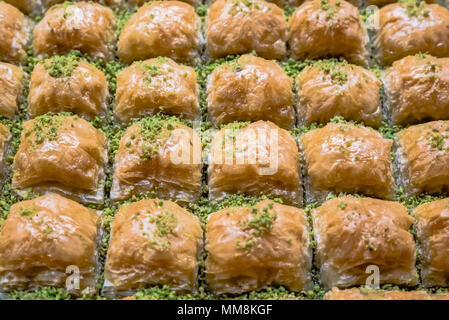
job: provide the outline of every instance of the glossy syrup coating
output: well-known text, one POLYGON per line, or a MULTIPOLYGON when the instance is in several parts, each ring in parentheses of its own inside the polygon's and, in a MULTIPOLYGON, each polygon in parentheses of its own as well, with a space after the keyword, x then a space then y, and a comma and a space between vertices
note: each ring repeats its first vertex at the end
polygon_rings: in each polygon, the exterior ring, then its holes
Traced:
POLYGON ((79 117, 60 115, 54 116, 44 115, 23 123, 23 128, 19 148, 14 158, 13 167, 14 173, 12 183, 13 188, 20 193, 24 192, 28 188, 33 188, 33 192, 38 193, 56 192, 81 202, 92 203, 103 203, 103 188, 101 184, 103 177, 104 166, 107 161, 107 141, 103 132, 94 128, 90 123, 79 117))
POLYGON ((247 121, 268 120, 283 128, 290 129, 295 125, 295 114, 293 106, 293 95, 292 90, 293 82, 276 62, 250 55, 244 55, 235 61, 218 67, 213 71, 209 78, 207 92, 208 114, 211 121, 217 126, 235 121, 247 121))
MULTIPOLYGON (((67 63, 63 67, 67 68, 67 74, 54 74, 53 63, 57 64, 54 57, 36 65, 31 75, 30 86, 30 91, 28 97, 28 112, 31 118, 48 113, 70 112, 81 116, 91 121, 96 117, 105 115, 107 109, 108 87, 107 81, 104 73, 92 65, 84 61, 71 61, 67 63)), ((56 58, 66 60, 62 57, 56 58)))
POLYGON ((380 284, 386 283, 402 285, 415 285, 419 282, 415 264, 415 245, 412 234, 408 231, 413 222, 413 218, 408 214, 405 206, 397 202, 387 201, 370 198, 358 198, 351 196, 330 199, 312 212, 315 240, 317 244, 316 251, 316 264, 319 269, 321 282, 327 288, 337 287, 344 288, 356 285, 365 284, 367 278, 372 273, 366 273, 367 266, 373 265, 378 267, 380 284))
POLYGON ((11 64, 5 63, 0 63, 0 116, 3 116, 9 119, 11 119, 17 114, 21 100, 23 91, 24 83, 24 73, 21 68, 18 67, 11 64))
POLYGON ((149 285, 166 285, 177 291, 192 291, 197 288, 198 258, 203 246, 203 234, 198 217, 187 211, 172 201, 152 199, 135 202, 122 207, 116 215, 112 226, 111 237, 105 268, 105 289, 116 295, 127 294, 149 285))
POLYGON ((197 82, 197 75, 193 68, 178 64, 169 58, 159 57, 143 61, 135 62, 129 67, 117 74, 117 83, 115 116, 118 121, 124 123, 128 123, 134 120, 154 115, 160 112, 171 115, 175 115, 188 120, 198 120, 200 116, 200 109, 198 99, 199 90, 197 82))
POLYGON ((447 189, 449 185, 449 121, 435 121, 412 126, 399 132, 396 136, 395 142, 397 147, 396 156, 398 170, 400 174, 400 185, 402 185, 407 196, 425 192, 433 193, 442 191, 447 189))
POLYGON ((299 152, 295 141, 289 132, 268 121, 258 121, 247 125, 240 129, 224 128, 215 134, 212 140, 208 171, 209 197, 214 200, 220 200, 233 193, 255 196, 268 193, 275 197, 282 198, 285 203, 299 205, 302 201, 301 177, 299 170, 299 152))
POLYGON ((421 266, 421 275, 424 286, 428 287, 441 286, 445 287, 449 285, 448 278, 449 280, 449 257, 447 254, 449 242, 449 198, 438 200, 420 205, 413 211, 413 215, 416 219, 416 228, 418 237, 421 266))
POLYGON ((310 273, 312 258, 309 246, 309 231, 305 212, 301 209, 276 203, 269 200, 265 200, 252 207, 232 207, 210 214, 206 229, 206 250, 208 254, 206 262, 206 281, 213 292, 217 294, 228 293, 237 294, 253 290, 258 290, 271 285, 282 285, 293 291, 309 290, 311 283, 310 273))
POLYGON ((377 127, 381 125, 383 117, 380 100, 380 92, 381 82, 372 71, 363 68, 352 64, 342 63, 337 63, 324 60, 304 69, 296 78, 296 84, 298 95, 298 115, 300 123, 307 125, 314 123, 325 124, 336 116, 341 116, 345 119, 363 123, 368 126, 377 127))
POLYGON ((302 136, 301 143, 307 167, 306 178, 307 193, 312 200, 324 200, 328 192, 337 193, 343 192, 352 193, 358 193, 390 200, 394 199, 394 183, 392 171, 391 154, 392 140, 383 138, 378 132, 370 128, 341 123, 329 123, 325 127, 309 131, 302 136))
POLYGON ((114 58, 114 47, 116 23, 116 18, 112 10, 99 4, 90 2, 77 2, 75 3, 66 3, 55 5, 48 10, 43 18, 37 25, 34 30, 34 36, 33 47, 36 55, 63 55, 68 53, 72 50, 78 50, 96 59, 102 59, 107 62, 114 58))
POLYGON ((349 289, 341 290, 337 288, 333 288, 332 290, 327 292, 324 296, 324 300, 431 300, 433 296, 422 290, 414 290, 410 291, 396 290, 389 291, 383 290, 379 290, 363 288, 353 288, 349 289))
POLYGON ((86 288, 94 293, 96 282, 96 264, 98 233, 100 222, 100 217, 95 210, 87 208, 73 201, 56 194, 49 194, 30 200, 19 202, 11 206, 10 212, 2 227, 0 235, 0 291, 24 290, 50 286, 55 287, 66 288, 67 269, 70 265, 78 268, 80 276, 80 288, 75 293, 79 294, 86 288))
POLYGON ((15 7, 21 11, 25 14, 38 14, 42 13, 43 9, 43 4, 41 0, 5 0, 3 1, 15 7))
POLYGON ((378 11, 379 27, 374 41, 376 56, 379 63, 385 66, 390 65, 395 61, 407 56, 416 54, 420 52, 426 52, 437 57, 444 57, 449 55, 449 10, 437 4, 427 4, 423 1, 420 6, 415 0, 407 0, 397 3, 389 4, 378 11))
POLYGON ((392 125, 404 125, 413 124, 430 120, 444 120, 449 119, 449 58, 438 58, 424 54, 413 55, 394 62, 392 66, 386 72, 384 80, 388 107, 392 125))
POLYGON ((2 61, 14 64, 24 64, 26 57, 26 49, 30 41, 31 36, 32 24, 31 20, 16 8, 13 6, 4 2, 0 2, 0 61, 2 61))
POLYGON ((140 8, 131 17, 125 25, 120 35, 118 42, 118 55, 121 61, 128 64, 134 61, 162 56, 170 58, 177 62, 189 63, 192 64, 199 58, 201 21, 199 16, 195 13, 195 9, 190 5, 179 1, 154 1, 145 4, 140 8))
POLYGON ((232 54, 243 54, 255 51, 257 55, 266 59, 282 59, 286 57, 287 52, 286 47, 286 43, 288 36, 288 29, 283 10, 276 6, 275 4, 266 2, 262 0, 217 0, 210 6, 207 17, 206 33, 208 54, 213 58, 220 58, 232 54))
POLYGON ((313 0, 304 2, 300 7, 298 7, 290 18, 289 23, 290 36, 289 43, 292 57, 297 60, 314 59, 329 57, 344 57, 348 62, 360 65, 367 65, 367 55, 366 46, 368 37, 359 13, 358 8, 343 0, 313 0))
POLYGON ((111 196, 112 200, 123 200, 128 199, 134 195, 141 195, 147 193, 166 199, 178 200, 182 202, 197 202, 201 193, 201 142, 198 134, 192 129, 182 124, 178 121, 154 121, 150 118, 146 118, 141 121, 129 127, 120 141, 115 161, 113 181, 111 196))

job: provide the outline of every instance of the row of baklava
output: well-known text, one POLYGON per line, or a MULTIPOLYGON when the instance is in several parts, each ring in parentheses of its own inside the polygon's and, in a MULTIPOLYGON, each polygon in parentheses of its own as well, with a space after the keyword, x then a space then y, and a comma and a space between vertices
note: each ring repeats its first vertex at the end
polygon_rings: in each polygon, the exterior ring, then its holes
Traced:
MULTIPOLYGON (((357 7, 343 0, 317 0, 307 1, 298 7, 287 23, 283 10, 274 4, 259 0, 217 0, 209 8, 206 20, 206 55, 212 58, 219 58, 234 54, 243 54, 255 51, 258 55, 267 59, 283 59, 287 57, 287 41, 291 57, 298 60, 315 59, 332 56, 343 57, 351 63, 367 66, 369 41, 367 32, 357 7)), ((161 56, 168 57, 178 62, 193 64, 199 62, 202 52, 203 42, 201 30, 201 20, 191 5, 176 1, 155 1, 143 5, 131 16, 118 37, 117 54, 121 61, 125 63, 161 56)), ((442 6, 413 0, 403 0, 381 8, 373 18, 375 56, 380 64, 387 65, 406 56, 424 52, 440 57, 449 56, 449 10, 442 6)), ((99 4, 87 2, 57 4, 51 7, 33 30, 33 47, 36 55, 64 55, 75 49, 98 59, 114 60, 117 20, 112 10, 99 4)), ((6 62, 23 63, 26 57, 26 48, 31 39, 32 24, 17 8, 3 2, 0 5, 0 57, 6 62)))
MULTIPOLYGON (((16 7, 26 14, 42 14, 46 10, 56 4, 63 3, 65 0, 3 0, 6 2, 16 7)), ((131 6, 141 6, 150 0, 95 0, 95 1, 113 8, 131 6)), ((378 6, 380 7, 397 1, 394 0, 349 0, 347 1, 358 7, 366 7, 372 5, 378 6)), ((266 2, 271 2, 281 7, 296 7, 302 4, 305 0, 270 0, 266 2)), ((181 2, 185 2, 196 7, 201 5, 204 2, 200 0, 181 0, 181 2)), ((216 0, 206 0, 205 3, 210 5, 216 0)), ((437 2, 443 4, 446 2, 444 1, 435 1, 437 2)), ((433 3, 434 1, 428 1, 429 3, 433 3)))
MULTIPOLYGON (((121 138, 114 161, 112 188, 110 196, 113 201, 120 201, 144 194, 185 202, 197 202, 201 195, 202 163, 207 163, 209 199, 220 200, 231 194, 242 194, 256 196, 262 193, 281 198, 285 203, 299 205, 303 204, 303 186, 305 187, 306 203, 324 200, 329 193, 356 193, 392 201, 395 197, 395 178, 398 186, 403 188, 406 196, 447 191, 449 186, 449 121, 435 121, 408 127, 396 134, 393 148, 393 140, 383 138, 380 133, 368 127, 341 122, 332 122, 321 128, 311 130, 299 137, 299 149, 296 141, 289 132, 268 121, 260 121, 224 127, 213 135, 208 151, 204 152, 199 134, 175 117, 158 116, 142 119, 129 127, 121 138)), ((12 184, 13 190, 22 196, 31 187, 35 193, 57 192, 83 203, 104 204, 104 174, 108 159, 108 142, 105 134, 77 115, 43 115, 24 123, 18 150, 14 156, 12 184)), ((11 136, 7 128, 1 125, 1 155, 6 154, 11 136)))
MULTIPOLYGON (((216 127, 236 121, 249 121, 266 120, 286 129, 291 129, 297 125, 326 124, 334 117, 341 116, 346 120, 360 122, 375 128, 380 127, 385 116, 381 104, 391 125, 407 125, 433 120, 449 120, 449 58, 437 58, 423 53, 398 60, 378 79, 375 73, 367 69, 336 59, 320 60, 309 65, 295 79, 297 101, 294 107, 293 81, 276 62, 251 55, 244 55, 239 58, 216 67, 208 77, 206 90, 207 118, 216 127), (385 100, 381 95, 385 91, 385 100)), ((193 68, 178 64, 169 58, 159 57, 134 63, 117 74, 114 114, 116 121, 121 124, 129 124, 142 118, 160 113, 176 116, 188 120, 201 120, 197 74, 193 68)), ((109 92, 105 74, 88 62, 75 56, 54 56, 37 64, 31 74, 27 107, 27 115, 31 118, 48 113, 71 112, 89 120, 107 115, 109 92)), ((24 81, 27 76, 18 66, 0 62, 0 116, 12 119, 17 114, 22 100, 24 81)))
MULTIPOLYGON (((410 228, 414 222, 417 233, 422 283, 425 287, 448 286, 449 262, 447 251, 449 243, 449 202, 448 198, 420 205, 410 215, 401 203, 368 198, 346 196, 330 199, 312 211, 312 227, 308 223, 306 214, 302 209, 264 200, 253 206, 230 207, 211 214, 206 225, 204 241, 199 218, 171 201, 155 199, 143 200, 122 206, 113 221, 105 268, 103 294, 108 297, 127 296, 141 288, 152 285, 166 285, 181 292, 194 291, 198 285, 198 259, 203 249, 207 252, 205 267, 205 278, 209 288, 215 294, 237 294, 272 286, 283 286, 295 292, 311 289, 312 247, 311 230, 314 235, 316 245, 314 262, 319 271, 319 281, 327 290, 334 287, 343 288, 365 284, 370 274, 366 267, 377 267, 380 284, 388 283, 413 287, 419 283, 416 261, 417 250, 410 228)), ((75 293, 95 291, 100 223, 99 213, 57 194, 49 194, 13 205, 0 233, 0 291, 27 290, 45 286, 65 287, 67 275, 66 270, 75 266, 80 277, 80 288, 75 293)))

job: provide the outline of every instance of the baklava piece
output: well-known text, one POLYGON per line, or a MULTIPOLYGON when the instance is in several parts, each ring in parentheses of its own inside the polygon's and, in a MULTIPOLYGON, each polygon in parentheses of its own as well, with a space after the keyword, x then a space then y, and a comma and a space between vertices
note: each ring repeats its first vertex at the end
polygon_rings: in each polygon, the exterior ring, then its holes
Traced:
POLYGON ((43 5, 41 0, 4 0, 5 2, 10 4, 15 7, 21 11, 25 14, 32 14, 37 15, 42 13, 43 9, 43 5))
POLYGON ((112 10, 99 4, 90 2, 83 2, 69 3, 70 2, 52 6, 46 13, 43 19, 39 22, 34 30, 34 37, 33 46, 36 55, 64 55, 68 53, 72 50, 77 50, 88 55, 93 58, 108 61, 114 59, 114 47, 116 23, 116 18, 112 10))
POLYGON ((108 87, 107 81, 104 73, 92 65, 83 60, 79 60, 75 57, 56 56, 45 60, 35 66, 31 76, 30 87, 30 92, 28 98, 28 112, 31 118, 48 113, 70 112, 82 116, 88 120, 93 120, 98 116, 104 116, 107 109, 108 87))
POLYGON ((208 113, 209 119, 217 126, 235 121, 247 121, 268 120, 283 128, 290 129, 294 126, 295 116, 293 105, 292 79, 288 76, 276 62, 249 55, 244 55, 235 61, 218 66, 212 73, 208 81, 207 95, 208 113))
POLYGON ((416 220, 416 228, 418 237, 421 268, 421 274, 423 285, 427 287, 440 286, 449 287, 449 200, 448 198, 423 204, 419 206, 414 210, 413 214, 416 220))
POLYGON ((404 125, 413 124, 430 120, 444 120, 449 119, 449 58, 436 58, 426 54, 419 54, 415 56, 409 56, 393 63, 392 67, 387 69, 384 80, 387 100, 386 104, 392 125, 404 125))
POLYGON ((13 188, 20 195, 26 194, 29 187, 37 194, 55 192, 83 203, 103 203, 104 192, 103 188, 104 180, 104 167, 107 161, 107 141, 104 133, 96 129, 87 121, 76 116, 57 115, 57 116, 44 115, 24 123, 19 148, 14 158, 13 167, 14 173, 12 181, 13 188))
POLYGON ((177 200, 184 202, 197 202, 201 193, 201 179, 202 175, 201 156, 201 142, 198 134, 191 128, 184 125, 175 117, 168 118, 158 116, 145 118, 129 127, 120 141, 115 161, 115 166, 111 196, 112 200, 124 200, 136 195, 148 194, 152 196, 166 199, 177 200))
POLYGON ((227 55, 248 53, 255 51, 257 55, 267 59, 284 59, 287 53, 286 48, 286 42, 288 38, 288 27, 285 19, 283 10, 272 3, 265 2, 264 0, 218 0, 210 6, 207 18, 206 33, 208 54, 213 58, 220 58, 227 55))
POLYGON ((304 2, 301 6, 297 8, 289 20, 290 34, 289 43, 292 57, 297 60, 314 59, 330 57, 344 57, 348 62, 360 65, 367 65, 367 53, 366 46, 368 41, 368 37, 359 13, 358 8, 343 0, 313 0, 304 2))
POLYGON ((308 225, 305 212, 297 208, 276 203, 269 200, 265 200, 252 207, 232 207, 210 214, 206 229, 206 250, 208 254, 206 262, 206 280, 211 290, 217 294, 229 293, 237 294, 253 290, 258 290, 268 286, 284 286, 296 292, 310 289, 311 283, 310 273, 312 261, 312 256, 309 244, 309 236, 308 225))
POLYGON ((112 226, 111 237, 105 269, 105 293, 110 296, 119 296, 130 295, 139 289, 152 285, 166 285, 175 290, 185 292, 197 289, 198 257, 203 247, 203 234, 198 217, 187 211, 174 202, 152 199, 139 201, 122 207, 116 215, 112 226))
POLYGON ((364 288, 354 288, 342 290, 335 288, 327 292, 324 296, 324 300, 431 300, 431 296, 426 291, 422 290, 405 291, 401 290, 395 290, 389 291, 364 288))
POLYGON ((193 68, 180 65, 169 58, 159 57, 143 61, 135 62, 129 67, 120 72, 117 76, 117 84, 115 116, 118 122, 124 123, 128 123, 141 118, 154 115, 160 112, 170 115, 175 115, 188 120, 199 120, 200 116, 200 109, 198 99, 199 92, 196 73, 193 68))
POLYGON ((96 283, 97 259, 97 245, 101 238, 99 237, 100 217, 95 210, 87 208, 73 201, 56 194, 48 194, 37 198, 17 203, 11 206, 10 213, 2 225, 0 236, 0 290, 4 292, 10 292, 14 290, 31 290, 48 286, 69 289, 68 291, 79 295, 88 291, 94 294, 96 283), (79 271, 79 290, 76 289, 76 275, 79 271), (66 287, 67 282, 75 286, 71 289, 66 287), (75 276, 71 282, 70 276, 75 276))
POLYGON ((449 10, 437 4, 426 4, 425 1, 413 0, 400 0, 399 3, 394 3, 384 7, 379 10, 379 27, 376 33, 374 42, 375 48, 375 54, 379 63, 383 65, 390 65, 395 61, 407 56, 416 54, 420 52, 426 52, 437 57, 449 56, 449 10))
POLYGON ((325 124, 336 116, 341 116, 345 119, 363 123, 368 126, 379 127, 382 121, 382 112, 380 100, 380 91, 381 83, 373 72, 358 66, 346 63, 344 60, 322 60, 306 68, 296 77, 296 84, 298 95, 298 117, 301 124, 309 126, 313 123, 325 124))
POLYGON ((24 64, 26 57, 26 50, 31 38, 31 33, 33 24, 30 19, 26 17, 23 13, 13 6, 4 2, 0 2, 0 61, 16 64, 24 64))
POLYGON ((302 136, 301 142, 306 164, 306 194, 308 202, 323 201, 329 193, 359 193, 370 196, 391 200, 394 196, 394 182, 392 168, 391 154, 392 140, 383 138, 378 132, 373 129, 344 123, 329 123, 325 127, 309 131, 302 136))
POLYGON ((422 192, 433 193, 447 190, 449 186, 449 121, 434 121, 428 123, 411 126, 399 132, 396 136, 396 165, 399 175, 399 184, 403 187, 406 196, 414 195, 422 192))
POLYGON ((409 231, 414 219, 408 214, 405 206, 400 203, 369 198, 358 198, 349 196, 330 199, 312 212, 314 233, 316 244, 316 263, 319 271, 322 284, 327 288, 337 287, 344 288, 356 285, 364 285, 371 273, 367 272, 367 266, 374 266, 379 268, 379 284, 385 283, 412 286, 418 284, 418 276, 415 266, 415 245, 413 236, 409 231))
MULTIPOLYGON (((12 137, 11 133, 7 127, 0 123, 0 182, 2 182, 3 182, 6 176, 6 168, 7 170, 6 158, 9 152, 9 144, 12 137)), ((0 186, 0 191, 3 187, 3 183, 1 183, 0 186)))
POLYGON ((121 61, 125 63, 130 63, 137 60, 143 60, 160 56, 164 56, 179 62, 192 64, 199 59, 199 51, 201 46, 200 39, 201 20, 191 5, 177 1, 154 1, 145 4, 133 15, 125 25, 118 42, 118 55, 121 61))
POLYGON ((7 63, 0 63, 0 116, 7 117, 5 118, 11 119, 17 114, 21 101, 23 97, 24 77, 24 73, 21 68, 7 63))
POLYGON ((228 195, 237 193, 252 196, 268 193, 272 196, 282 198, 285 203, 297 205, 302 204, 302 193, 298 149, 296 142, 289 132, 268 121, 258 121, 252 124, 242 123, 234 123, 221 129, 212 139, 208 170, 209 196, 212 200, 222 200, 228 195))

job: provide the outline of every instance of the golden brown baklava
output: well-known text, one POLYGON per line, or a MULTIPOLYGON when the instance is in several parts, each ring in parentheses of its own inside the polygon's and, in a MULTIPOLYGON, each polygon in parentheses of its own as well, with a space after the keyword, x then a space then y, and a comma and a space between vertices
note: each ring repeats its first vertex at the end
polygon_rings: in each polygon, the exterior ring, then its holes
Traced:
POLYGON ((297 60, 314 59, 330 57, 344 57, 348 62, 360 65, 367 65, 367 47, 368 37, 359 13, 357 7, 343 0, 313 0, 311 1, 306 1, 299 7, 294 12, 289 21, 290 34, 289 43, 292 57, 297 60))
POLYGON ((244 55, 235 61, 218 66, 209 77, 207 92, 208 114, 211 121, 217 126, 235 121, 251 121, 264 120, 271 121, 282 128, 291 129, 295 122, 295 114, 293 106, 293 94, 292 90, 293 82, 276 62, 250 55, 244 55))
POLYGON ((425 54, 418 54, 413 56, 409 56, 394 62, 392 66, 387 70, 384 78, 385 90, 387 99, 386 104, 392 125, 404 125, 413 124, 430 120, 444 120, 449 119, 449 58, 438 58, 425 54))
POLYGON ((338 193, 342 192, 357 193, 392 200, 394 196, 394 183, 391 158, 391 149, 393 141, 389 139, 384 139, 378 132, 371 128, 342 123, 329 123, 325 127, 309 131, 302 136, 301 144, 306 164, 305 178, 307 202, 323 201, 329 192, 338 193))
POLYGON ((299 162, 298 148, 295 141, 289 132, 268 121, 259 121, 249 124, 245 123, 235 124, 223 128, 213 136, 210 149, 208 173, 209 193, 209 199, 220 200, 231 194, 243 194, 253 196, 267 193, 273 196, 282 198, 285 203, 299 205, 302 201, 302 192, 299 162))
POLYGON ((77 116, 55 115, 56 116, 44 115, 23 123, 23 130, 21 136, 19 148, 14 158, 13 167, 14 173, 11 186, 21 195, 26 194, 29 188, 39 194, 50 192, 55 192, 83 203, 103 203, 104 193, 103 183, 104 177, 104 167, 107 161, 107 141, 104 133, 96 129, 87 121, 77 116))
POLYGON ((116 18, 112 10, 99 4, 91 2, 76 2, 74 3, 66 2, 64 3, 55 5, 48 10, 43 18, 37 25, 34 30, 34 35, 33 46, 35 54, 41 56, 46 55, 50 56, 67 54, 72 50, 77 50, 88 55, 93 58, 108 61, 114 59, 114 47, 116 23, 116 18))
POLYGON ((272 3, 265 2, 264 0, 217 0, 210 7, 208 12, 206 29, 207 47, 208 54, 213 58, 219 58, 234 54, 243 54, 255 51, 257 55, 267 59, 281 59, 285 58, 287 53, 286 46, 286 42, 288 38, 288 29, 283 10, 272 3))
POLYGON ((18 67, 11 64, 5 63, 0 63, 0 116, 2 116, 11 119, 16 115, 19 109, 19 106, 22 101, 25 75, 21 68, 18 67))
POLYGON ((395 61, 407 56, 416 54, 420 52, 426 52, 437 57, 449 56, 449 10, 444 7, 437 4, 428 4, 424 1, 414 0, 401 0, 397 3, 390 4, 380 9, 378 13, 379 26, 376 34, 374 43, 375 47, 375 52, 378 62, 383 65, 390 65, 395 61))
POLYGON ((319 269, 321 283, 327 288, 337 287, 344 288, 360 284, 364 285, 371 273, 367 272, 367 267, 378 268, 379 284, 387 283, 412 286, 418 284, 418 276, 415 266, 415 245, 413 236, 409 231, 414 219, 408 214, 405 206, 397 202, 387 201, 370 198, 358 198, 351 196, 344 196, 331 199, 312 211, 313 226, 316 244, 316 264, 319 269))
POLYGON ((120 141, 115 161, 112 190, 110 195, 113 200, 124 200, 136 195, 148 194, 152 196, 186 202, 195 202, 199 199, 201 192, 201 179, 202 175, 201 162, 201 142, 198 134, 191 128, 181 123, 177 118, 173 117, 164 120, 159 117, 145 118, 129 127, 120 141))
POLYGON ((304 69, 296 78, 296 86, 298 94, 298 100, 297 104, 299 123, 309 126, 313 123, 325 124, 336 116, 341 116, 345 119, 361 122, 368 126, 377 127, 381 125, 383 118, 380 99, 380 92, 381 82, 372 71, 363 68, 355 65, 346 63, 346 61, 333 59, 319 61, 304 69))
POLYGON ((74 57, 54 56, 36 65, 31 75, 30 88, 28 99, 28 114, 33 118, 37 116, 49 113, 70 112, 82 116, 88 120, 93 120, 98 116, 104 116, 107 109, 108 85, 104 73, 86 61, 80 60, 74 57))
POLYGON ((206 229, 206 244, 205 248, 208 254, 206 262, 206 280, 211 290, 216 294, 229 293, 236 294, 254 290, 258 290, 271 285, 282 285, 293 291, 308 290, 311 285, 310 268, 311 270, 312 257, 309 245, 309 236, 308 225, 305 212, 297 208, 276 203, 269 200, 265 200, 252 207, 232 207, 210 214, 206 229))
POLYGON ((395 140, 396 150, 396 165, 399 176, 399 185, 403 187, 406 196, 409 196, 424 192, 432 193, 446 190, 449 186, 449 121, 435 121, 412 126, 397 133, 395 140))
POLYGON ((125 25, 118 41, 118 49, 117 53, 121 61, 128 64, 134 61, 163 56, 170 58, 178 62, 188 63, 192 64, 199 59, 199 52, 201 45, 200 37, 201 21, 199 16, 195 13, 195 9, 190 5, 179 1, 153 1, 143 5, 131 17, 125 25))
POLYGON ((112 227, 111 236, 105 269, 105 283, 104 290, 110 295, 128 295, 133 293, 138 289, 151 285, 166 285, 177 291, 194 291, 197 287, 198 257, 203 247, 203 234, 198 217, 187 211, 172 201, 165 201, 157 199, 149 199, 136 202, 121 207, 115 217, 112 227))
POLYGON ((174 115, 190 120, 199 120, 200 116, 200 109, 198 99, 199 92, 196 73, 193 68, 186 66, 180 65, 169 58, 159 57, 143 61, 135 62, 129 67, 117 74, 117 85, 115 115, 118 122, 127 123, 137 120, 146 116, 151 116, 161 112, 165 114, 174 115))
POLYGON ((423 285, 427 287, 441 286, 445 287, 449 286, 449 257, 448 253, 449 243, 449 198, 439 200, 419 205, 414 211, 413 214, 416 220, 416 228, 419 244, 419 248, 421 268, 421 274, 423 285))
POLYGON ((56 194, 48 194, 35 199, 19 202, 12 206, 7 218, 1 226, 0 237, 0 291, 7 292, 15 290, 30 290, 42 287, 57 287, 66 289, 70 292, 79 295, 83 292, 91 294, 95 292, 97 272, 97 245, 100 239, 99 235, 100 217, 95 210, 87 208, 73 201, 56 194), (68 283, 72 288, 68 287, 68 283))
POLYGON ((30 19, 26 17, 23 13, 13 6, 2 1, 0 3, 0 61, 16 64, 24 64, 26 57, 26 50, 31 38, 31 33, 33 25, 30 19))

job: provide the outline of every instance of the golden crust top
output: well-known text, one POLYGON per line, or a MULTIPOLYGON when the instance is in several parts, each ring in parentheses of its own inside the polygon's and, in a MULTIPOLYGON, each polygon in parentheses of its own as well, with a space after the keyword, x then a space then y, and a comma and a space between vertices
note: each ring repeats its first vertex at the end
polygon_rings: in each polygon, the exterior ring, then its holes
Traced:
POLYGON ((76 2, 72 4, 68 3, 59 4, 52 7, 46 12, 44 17, 37 25, 34 30, 34 36, 33 47, 36 55, 63 55, 68 53, 72 50, 78 50, 96 59, 101 59, 108 61, 114 59, 114 42, 116 23, 116 18, 112 10, 99 4, 90 2, 76 2))
POLYGON ((214 58, 219 58, 231 54, 242 54, 254 51, 260 56, 267 59, 282 59, 286 57, 286 43, 288 36, 288 28, 282 10, 274 4, 266 2, 262 0, 252 0, 248 1, 238 0, 217 0, 210 7, 207 18, 206 34, 207 40, 207 47, 209 55, 214 58))
POLYGON ((193 120, 198 119, 200 115, 200 111, 198 99, 198 94, 197 75, 193 68, 177 64, 172 59, 159 57, 135 63, 122 71, 117 76, 117 85, 115 115, 118 121, 128 123, 134 120, 153 115, 162 112, 166 114, 179 116, 186 119, 193 120))
POLYGON ((343 57, 351 63, 362 65, 367 65, 367 52, 365 47, 367 42, 367 34, 360 17, 358 9, 350 3, 343 0, 314 0, 310 1, 306 1, 299 7, 294 12, 289 21, 290 34, 289 43, 292 57, 299 60, 323 58, 328 56, 335 57, 343 57))
POLYGON ((199 35, 201 22, 193 7, 185 3, 177 1, 154 1, 144 5, 132 16, 126 24, 118 40, 118 55, 121 61, 125 63, 130 63, 137 60, 143 60, 160 56, 169 57, 177 62, 194 63, 199 57, 200 40, 199 35))
POLYGON ((247 291, 260 289, 269 285, 280 285, 285 286, 294 291, 305 290, 310 287, 310 279, 308 274, 311 266, 311 254, 309 250, 308 227, 305 212, 300 209, 265 200, 252 207, 232 207, 211 214, 206 227, 206 249, 208 256, 206 263, 206 280, 213 291, 217 293, 239 293, 247 291))
POLYGON ((153 199, 135 202, 122 207, 115 216, 112 228, 111 239, 105 269, 105 279, 118 291, 135 290, 147 285, 167 285, 177 290, 186 291, 191 291, 197 287, 196 281, 198 268, 197 259, 202 247, 203 239, 203 234, 198 217, 187 211, 172 201, 153 199))
POLYGON ((416 284, 418 279, 415 267, 415 245, 412 234, 408 231, 414 219, 408 214, 406 207, 397 202, 387 201, 370 198, 357 198, 350 195, 329 200, 312 212, 315 238, 317 245, 316 257, 317 265, 320 270, 321 280, 325 287, 329 288, 336 286, 344 288, 359 284, 364 284, 368 275, 366 271, 367 266, 372 265, 379 267, 380 283, 407 284, 412 285, 416 284))
POLYGON ((276 62, 249 55, 243 55, 234 62, 217 67, 210 76, 207 92, 208 112, 211 119, 217 126, 235 121, 249 121, 266 120, 271 121, 283 128, 290 129, 294 124, 295 118, 293 106, 292 79, 288 77, 276 62))

